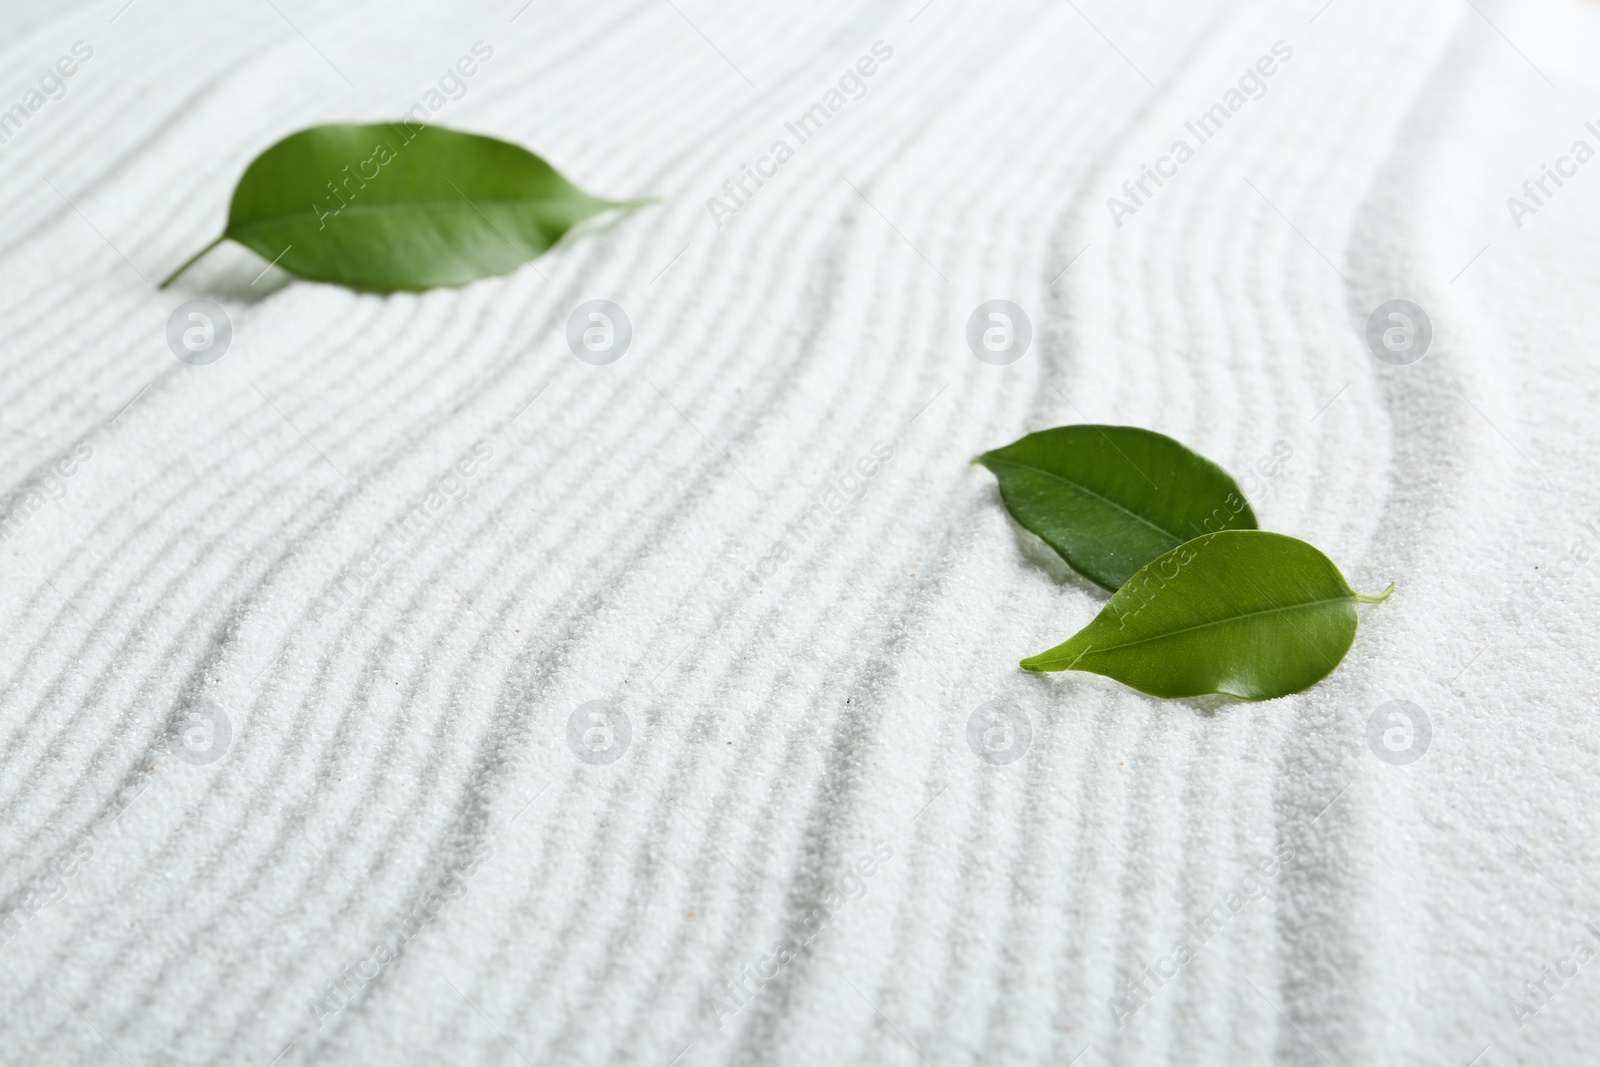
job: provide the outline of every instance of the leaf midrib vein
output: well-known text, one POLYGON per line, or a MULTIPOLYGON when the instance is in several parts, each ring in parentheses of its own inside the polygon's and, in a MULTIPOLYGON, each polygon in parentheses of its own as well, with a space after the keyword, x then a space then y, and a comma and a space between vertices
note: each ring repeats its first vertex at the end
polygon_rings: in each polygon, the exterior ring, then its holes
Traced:
POLYGON ((1186 538, 1157 524, 1080 483, 1050 470, 1030 464, 1003 458, 1001 462, 1023 470, 1033 471, 1067 484, 1125 514, 1173 540, 1175 545, 1184 543, 1186 538))
MULTIPOLYGON (((369 214, 422 207, 439 208, 465 208, 472 211, 475 204, 508 205, 524 205, 545 202, 562 202, 565 198, 553 196, 515 198, 489 197, 471 201, 458 199, 393 201, 363 204, 346 204, 341 208, 327 213, 328 217, 335 218, 347 211, 354 214, 369 214)), ((229 230, 235 233, 243 233, 255 228, 300 220, 314 220, 324 217, 313 210, 279 214, 258 219, 229 230)))
POLYGON ((1268 614, 1299 610, 1354 599, 1353 595, 1340 595, 1333 597, 1281 606, 1275 606, 1222 619, 1212 620, 1134 641, 1117 644, 1097 646, 1090 651, 1101 653, 1125 649, 1199 630, 1240 621, 1268 614))

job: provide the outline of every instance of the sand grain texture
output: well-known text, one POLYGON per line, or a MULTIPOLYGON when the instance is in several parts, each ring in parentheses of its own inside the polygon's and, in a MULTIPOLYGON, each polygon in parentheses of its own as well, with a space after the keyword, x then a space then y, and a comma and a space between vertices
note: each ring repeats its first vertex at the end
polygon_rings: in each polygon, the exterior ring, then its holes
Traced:
POLYGON ((1504 203, 1600 119, 1593 3, 1004 3, 713 5, 702 3, 132 3, 18 5, 1 49, 5 108, 78 39, 95 54, 0 150, 0 514, 19 516, 0 549, 1 1062, 40 1064, 1467 1064, 1588 1064, 1600 1034, 1600 963, 1559 982, 1520 1027, 1513 1000, 1588 937, 1597 832, 1595 562, 1600 162, 1587 163, 1518 228, 1504 203), (1028 677, 1015 664, 1087 623, 1104 599, 1019 540, 975 454, 1042 427, 1083 420, 1150 426, 1244 474, 1282 442, 1293 451, 1255 496, 1262 524, 1319 545, 1364 592, 1396 582, 1337 673, 1308 693, 1260 704, 1162 703, 1093 676, 1028 677), (433 120, 526 143, 588 191, 664 203, 585 227, 530 267, 463 288, 384 298, 290 280, 239 249, 221 248, 164 294, 151 285, 216 234, 244 164, 294 128, 398 115, 480 39, 494 54, 433 120), (705 206, 878 40, 893 58, 720 229, 705 206), (1252 99, 1120 228, 1105 204, 1280 41, 1293 51, 1252 99), (1438 335, 1421 364, 1380 365, 1360 335, 1371 308, 1399 296, 1427 307, 1438 335), (164 346, 166 316, 189 297, 227 308, 234 347, 210 367, 181 365, 164 346), (626 307, 635 339, 617 364, 589 367, 565 349, 566 316, 591 297, 626 307), (1009 367, 979 363, 962 340, 971 309, 999 297, 1029 310, 1034 345, 1009 367), (730 1019, 714 1003, 841 884, 853 898, 730 1019), (1391 698, 1425 709, 1433 741, 1419 762, 1390 766, 1367 746, 1368 717, 1391 698), (991 766, 967 745, 973 711, 1000 698, 1026 709, 1033 737, 1021 760, 991 766), (1121 1026, 1108 1005, 1218 904, 1227 922, 1121 1026), (597 699, 626 712, 632 740, 615 763, 583 763, 568 744, 568 716, 597 699), (231 734, 221 759, 193 765, 170 754, 173 725, 212 700, 231 734), (398 959, 363 963, 420 909, 398 959), (857 886, 844 872, 876 846, 893 853, 857 886), (401 542, 386 532, 419 503, 427 514, 401 542), (1254 881, 1257 860, 1290 850, 1278 873, 1254 881), (349 602, 318 607, 343 575, 349 602))

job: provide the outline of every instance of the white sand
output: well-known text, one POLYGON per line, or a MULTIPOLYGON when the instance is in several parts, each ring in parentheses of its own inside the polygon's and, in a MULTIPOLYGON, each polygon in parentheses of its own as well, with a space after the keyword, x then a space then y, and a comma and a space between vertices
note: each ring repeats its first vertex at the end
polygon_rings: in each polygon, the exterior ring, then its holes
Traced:
POLYGON ((990 3, 738 5, 574 2, 338 5, 103 2, 8 10, 0 108, 10 108, 80 38, 94 54, 0 151, 0 508, 23 517, 0 550, 0 889, 12 926, 0 953, 0 1060, 10 1064, 793 1064, 1589 1064, 1600 1041, 1600 963, 1574 960, 1599 875, 1595 609, 1597 492, 1600 162, 1590 161, 1518 228, 1504 202, 1600 120, 1599 7, 1579 1, 1237 4, 990 3), (1079 420, 1135 424, 1172 434, 1241 473, 1283 441, 1294 452, 1256 502, 1265 526, 1314 541, 1366 592, 1397 582, 1335 675, 1305 694, 1256 705, 1156 701, 1091 675, 1025 676, 1015 660, 1066 638, 1103 600, 1020 543, 972 455, 1033 429, 1079 420), (238 248, 220 249, 165 294, 150 285, 217 233, 241 168, 279 135, 316 122, 393 117, 481 39, 495 52, 434 120, 527 143, 591 191, 666 203, 592 227, 527 269, 461 289, 381 298, 290 280, 238 248), (722 229, 705 204, 880 39, 894 56, 722 229), (1120 230, 1105 204, 1280 39, 1294 55, 1120 230), (1395 296, 1422 304, 1438 332, 1422 363, 1381 365, 1360 335, 1369 311, 1395 296), (165 348, 167 314, 191 297, 224 305, 235 341, 216 365, 185 366, 165 348), (997 297, 1028 309, 1034 346, 1009 367, 979 363, 961 336, 972 308, 997 297), (635 340, 617 364, 589 367, 566 351, 566 316, 591 297, 623 305, 635 340), (1027 709, 1032 747, 1007 766, 980 762, 966 739, 974 710, 1002 697, 1027 709), (1368 718, 1391 698, 1423 708, 1433 737, 1420 761, 1391 766, 1368 748, 1368 718), (455 496, 322 618, 317 600, 440 482, 455 496), (567 744, 569 715, 595 699, 625 711, 632 741, 616 763, 584 764, 567 744), (818 906, 851 896, 720 1028, 718 998, 818 906), (192 766, 169 753, 173 723, 215 700, 231 734, 221 758, 192 766), (858 493, 803 543, 786 531, 840 482, 858 493), (1108 1004, 1149 966, 1173 971, 1120 1026, 1108 1004), (1225 919, 1181 970, 1167 956, 1207 912, 1225 919), (893 455, 862 483, 844 478, 877 441, 893 455), (446 474, 480 440, 493 451, 460 483, 446 474))

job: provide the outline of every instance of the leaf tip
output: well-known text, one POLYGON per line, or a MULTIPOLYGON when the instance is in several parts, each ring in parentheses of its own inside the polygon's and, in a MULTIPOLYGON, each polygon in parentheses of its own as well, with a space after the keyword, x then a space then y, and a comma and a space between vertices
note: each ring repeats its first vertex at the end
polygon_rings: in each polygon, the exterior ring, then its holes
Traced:
POLYGON ((1053 656, 1052 653, 1060 653, 1060 646, 1026 658, 1020 661, 1019 665, 1022 669, 1038 673, 1050 673, 1073 669, 1081 655, 1067 663, 1063 664, 1059 655, 1053 656))

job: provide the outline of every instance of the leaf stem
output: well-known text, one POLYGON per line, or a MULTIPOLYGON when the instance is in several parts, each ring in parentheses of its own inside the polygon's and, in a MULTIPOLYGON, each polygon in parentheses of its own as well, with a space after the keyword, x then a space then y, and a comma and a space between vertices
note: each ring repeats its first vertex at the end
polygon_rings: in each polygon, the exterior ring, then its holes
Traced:
POLYGON ((159 284, 158 289, 164 290, 192 265, 226 239, 227 234, 223 234, 195 254, 186 261, 164 280, 159 284))
POLYGON ((1355 599, 1361 603, 1366 603, 1370 604, 1383 602, 1391 595, 1395 588, 1395 583, 1391 582, 1381 593, 1375 596, 1362 595, 1358 593, 1354 594, 1355 599))

